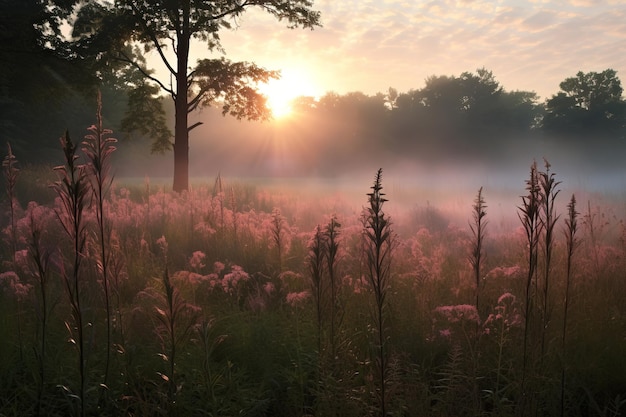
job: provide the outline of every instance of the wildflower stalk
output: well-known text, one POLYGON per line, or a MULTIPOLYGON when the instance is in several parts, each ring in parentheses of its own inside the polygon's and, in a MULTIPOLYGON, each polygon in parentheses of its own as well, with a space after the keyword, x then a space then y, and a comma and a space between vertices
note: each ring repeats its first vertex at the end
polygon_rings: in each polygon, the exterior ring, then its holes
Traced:
POLYGON ((576 210, 576 200, 573 194, 568 206, 568 216, 565 222, 565 229, 564 231, 566 239, 567 254, 566 275, 566 284, 564 300, 564 309, 562 333, 561 348, 562 352, 561 385, 561 417, 564 417, 565 401, 566 369, 566 345, 567 323, 569 304, 570 298, 569 296, 571 284, 573 259, 574 253, 579 243, 576 237, 577 231, 577 219, 578 213, 576 210))
MULTIPOLYGON (((17 201, 15 191, 19 170, 16 166, 18 162, 9 143, 7 142, 8 153, 3 160, 2 166, 6 184, 7 197, 9 201, 10 231, 11 258, 12 268, 15 272, 17 268, 16 256, 17 248, 17 231, 16 220, 17 201)), ((19 351, 20 362, 24 360, 23 349, 21 314, 21 307, 19 297, 16 298, 17 308, 17 324, 19 351)))
MULTIPOLYGON (((472 214, 473 222, 469 224, 473 237, 469 261, 472 267, 474 277, 475 291, 475 306, 477 317, 474 330, 473 339, 468 341, 472 362, 472 381, 476 381, 479 364, 479 342, 481 330, 480 308, 481 275, 484 258, 484 253, 483 248, 486 231, 486 204, 482 193, 483 189, 481 186, 474 202, 472 214)), ((478 385, 474 383, 472 389, 475 407, 478 408, 479 400, 479 390, 478 385)))
POLYGON ((168 399, 171 407, 175 404, 175 398, 177 391, 175 365, 179 347, 186 339, 192 330, 196 320, 196 316, 191 314, 194 309, 192 305, 186 302, 179 293, 178 289, 173 286, 170 280, 167 265, 162 278, 164 294, 159 297, 161 303, 164 308, 156 307, 157 317, 160 323, 158 330, 168 352, 163 357, 167 360, 168 368, 167 375, 161 375, 168 385, 168 399))
POLYGON ((16 266, 17 238, 16 217, 17 202, 15 192, 19 170, 16 166, 18 162, 9 143, 7 143, 8 152, 2 162, 4 177, 5 176, 7 197, 9 201, 10 228, 11 258, 14 269, 16 266))
POLYGON ((372 192, 367 194, 369 205, 366 209, 365 226, 364 230, 367 271, 366 275, 369 283, 372 288, 375 300, 375 315, 374 319, 377 336, 375 347, 377 354, 376 361, 378 377, 379 410, 382 416, 386 416, 387 410, 387 382, 388 362, 387 341, 385 325, 386 303, 389 286, 391 259, 394 239, 390 221, 386 217, 382 207, 387 200, 382 192, 382 169, 379 169, 376 175, 374 184, 371 188, 372 192))
POLYGON ((272 222, 271 235, 277 251, 278 271, 282 273, 282 249, 283 243, 284 225, 285 221, 279 209, 275 208, 272 212, 272 222))
POLYGON ((323 278, 324 276, 324 260, 327 256, 326 249, 325 238, 319 224, 315 230, 314 234, 309 245, 308 264, 310 272, 312 294, 314 298, 316 310, 317 338, 318 355, 321 357, 322 353, 322 345, 324 298, 325 287, 323 278))
MULTIPOLYGON (((82 277, 80 271, 87 238, 86 222, 83 217, 88 202, 89 184, 84 165, 77 164, 76 146, 72 143, 68 131, 61 140, 66 165, 54 168, 61 175, 61 179, 55 182, 52 186, 60 198, 62 206, 55 211, 66 233, 73 242, 73 263, 70 271, 63 270, 63 278, 71 307, 74 328, 77 334, 77 338, 72 340, 77 345, 79 360, 79 384, 80 416, 85 417, 85 396, 86 380, 83 314, 81 299, 82 277)), ((70 324, 66 323, 67 328, 71 329, 70 324)))
POLYGON ((550 307, 549 302, 549 285, 552 262, 552 256, 554 244, 554 228, 557 221, 560 216, 556 215, 554 206, 556 198, 560 191, 556 187, 561 183, 554 180, 554 173, 550 173, 550 165, 548 161, 544 159, 545 165, 545 172, 539 172, 539 182, 540 220, 542 226, 544 242, 544 256, 543 285, 542 289, 543 301, 541 335, 541 358, 542 363, 545 352, 546 334, 550 318, 549 311, 550 307))
POLYGON ((330 336, 329 334, 331 353, 331 358, 335 359, 337 347, 336 335, 338 322, 337 312, 338 304, 337 294, 338 290, 337 275, 337 261, 339 245, 338 240, 340 224, 334 215, 330 220, 325 229, 326 251, 327 270, 328 274, 330 291, 330 336))
POLYGON ((204 382, 211 405, 216 405, 218 402, 218 398, 216 394, 216 389, 221 380, 224 375, 220 372, 214 373, 211 364, 212 357, 216 348, 226 339, 226 335, 213 336, 215 322, 214 318, 209 320, 205 320, 195 327, 197 337, 201 343, 203 355, 202 356, 202 370, 204 382))
POLYGON ((230 202, 233 215, 233 250, 236 255, 239 251, 238 234, 238 213, 237 209, 235 192, 233 186, 230 189, 230 202))
POLYGON ((48 282, 49 272, 50 252, 42 248, 42 230, 36 218, 33 210, 29 212, 30 234, 28 245, 28 254, 34 266, 31 273, 36 277, 40 293, 41 304, 37 314, 41 322, 41 331, 38 336, 40 342, 38 348, 34 350, 38 361, 39 381, 36 411, 36 416, 42 415, 42 403, 45 389, 46 377, 46 359, 47 339, 48 317, 48 282))
POLYGON ((106 315, 106 351, 105 370, 103 382, 104 387, 108 386, 111 350, 111 310, 109 276, 110 250, 110 226, 107 221, 104 204, 114 178, 110 174, 110 158, 115 149, 116 139, 109 137, 112 131, 103 128, 102 117, 102 103, 100 91, 98 93, 97 101, 96 124, 89 128, 89 133, 85 138, 82 149, 87 159, 87 166, 94 196, 100 254, 100 259, 98 263, 99 269, 102 274, 106 315))
POLYGON ((524 410, 527 399, 526 385, 527 373, 529 342, 529 337, 532 309, 532 284, 536 274, 537 268, 539 238, 541 230, 541 224, 539 216, 540 206, 539 177, 536 162, 533 162, 530 169, 530 178, 526 181, 528 194, 522 197, 522 206, 518 207, 519 211, 518 216, 522 223, 526 236, 528 248, 528 268, 525 286, 525 308, 524 312, 525 318, 523 349, 522 379, 521 383, 522 395, 522 415, 524 415, 524 410))
POLYGON ((213 197, 218 199, 220 211, 220 232, 223 233, 225 223, 224 208, 224 197, 223 186, 221 177, 221 173, 218 173, 215 182, 213 190, 213 197))
POLYGON ((484 253, 483 248, 486 230, 487 221, 484 219, 486 215, 486 206, 484 198, 482 194, 483 188, 481 187, 474 202, 472 215, 473 217, 473 224, 470 223, 470 228, 474 238, 472 243, 470 259, 469 260, 473 270, 475 285, 475 306, 480 317, 479 301, 481 274, 482 265, 484 258, 484 253))

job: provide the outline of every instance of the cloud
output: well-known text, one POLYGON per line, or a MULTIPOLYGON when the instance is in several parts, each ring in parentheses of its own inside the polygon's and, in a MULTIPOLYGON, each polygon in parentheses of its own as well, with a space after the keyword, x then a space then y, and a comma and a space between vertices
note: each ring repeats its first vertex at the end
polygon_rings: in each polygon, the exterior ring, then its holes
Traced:
POLYGON ((598 71, 613 67, 626 82, 626 5, 619 1, 571 0, 567 3, 547 0, 526 2, 513 0, 502 3, 480 0, 383 1, 365 0, 318 0, 314 7, 321 11, 323 27, 313 30, 287 30, 282 23, 259 11, 245 12, 237 30, 221 34, 230 59, 254 61, 270 68, 279 68, 284 65, 305 67, 318 78, 321 88, 342 93, 357 90, 370 94, 386 91, 390 85, 401 91, 423 87, 423 79, 430 75, 455 75, 482 67, 492 70, 505 89, 535 91, 544 98, 556 93, 560 82, 579 71, 598 71))

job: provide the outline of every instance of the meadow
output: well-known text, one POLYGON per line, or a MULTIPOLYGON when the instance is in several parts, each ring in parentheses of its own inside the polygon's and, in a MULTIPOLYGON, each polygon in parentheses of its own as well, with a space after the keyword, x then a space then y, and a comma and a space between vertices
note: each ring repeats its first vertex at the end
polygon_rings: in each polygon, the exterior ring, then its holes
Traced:
POLYGON ((501 214, 492 217, 488 189, 478 188, 455 219, 438 206, 415 202, 400 211, 386 192, 384 172, 372 170, 371 182, 362 184, 361 203, 331 192, 284 191, 220 177, 179 194, 150 183, 114 181, 109 162, 115 144, 98 124, 78 146, 67 137, 62 140, 65 158, 57 168, 20 167, 9 146, 3 165, 6 188, 2 206, 2 236, 0 282, 0 416, 618 416, 626 412, 626 231, 622 202, 612 207, 560 194, 561 182, 548 163, 532 164, 516 193, 517 206, 504 222, 501 214))

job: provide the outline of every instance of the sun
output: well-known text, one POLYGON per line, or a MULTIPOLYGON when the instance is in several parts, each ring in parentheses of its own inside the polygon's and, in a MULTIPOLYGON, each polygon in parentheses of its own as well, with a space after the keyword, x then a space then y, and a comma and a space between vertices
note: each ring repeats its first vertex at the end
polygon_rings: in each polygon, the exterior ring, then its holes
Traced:
POLYGON ((294 99, 301 96, 310 96, 317 97, 318 95, 314 86, 305 72, 298 72, 291 70, 282 70, 280 79, 273 79, 259 86, 259 91, 267 97, 267 105, 271 112, 274 119, 281 119, 291 116, 293 112, 292 104, 294 99))

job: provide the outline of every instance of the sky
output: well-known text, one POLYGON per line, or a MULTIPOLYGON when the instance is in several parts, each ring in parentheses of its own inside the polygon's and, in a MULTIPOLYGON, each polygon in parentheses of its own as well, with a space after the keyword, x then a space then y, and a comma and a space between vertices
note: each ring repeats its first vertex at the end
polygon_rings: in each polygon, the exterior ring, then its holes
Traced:
POLYGON ((236 30, 220 32, 228 59, 254 62, 268 69, 281 69, 291 91, 300 95, 321 95, 330 91, 343 94, 356 90, 371 95, 394 88, 401 92, 422 88, 427 77, 434 75, 457 76, 466 71, 472 72, 483 67, 493 72, 496 79, 508 91, 535 91, 543 100, 559 92, 559 82, 579 72, 601 71, 612 67, 626 87, 626 0, 505 0, 501 1, 461 0, 406 1, 402 0, 316 0, 313 8, 321 12, 322 26, 312 31, 307 29, 287 29, 285 24, 262 12, 249 10, 238 20, 236 30))

